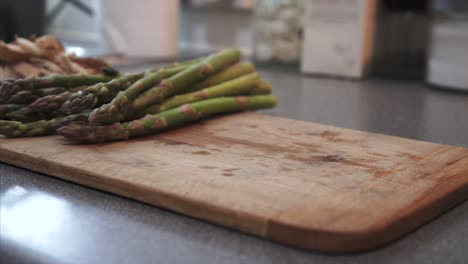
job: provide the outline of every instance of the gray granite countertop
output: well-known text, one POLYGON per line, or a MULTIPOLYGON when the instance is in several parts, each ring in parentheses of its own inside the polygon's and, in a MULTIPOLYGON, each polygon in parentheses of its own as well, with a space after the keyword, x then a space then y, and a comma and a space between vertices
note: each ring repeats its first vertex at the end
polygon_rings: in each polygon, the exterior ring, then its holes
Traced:
MULTIPOLYGON (((5 164, 0 164, 1 222, 0 263, 227 263, 457 263, 465 263, 468 258, 468 202, 464 203, 401 239, 376 250, 357 254, 333 255, 295 249, 151 206, 5 164)), ((265 113, 344 127, 459 146, 468 147, 468 94, 455 93, 426 88, 423 84, 409 82, 376 80, 356 81, 315 78, 277 69, 260 69, 263 76, 273 84, 275 94, 279 96, 280 103, 278 107, 265 113)))

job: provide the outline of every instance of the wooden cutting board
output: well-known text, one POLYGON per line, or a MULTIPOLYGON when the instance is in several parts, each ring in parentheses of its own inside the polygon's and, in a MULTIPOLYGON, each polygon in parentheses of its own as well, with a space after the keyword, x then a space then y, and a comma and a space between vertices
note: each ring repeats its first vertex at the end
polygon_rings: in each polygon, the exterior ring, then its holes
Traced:
POLYGON ((348 252, 374 248, 399 237, 468 198, 468 149, 334 127, 251 113, 243 113, 218 118, 162 134, 129 141, 92 145, 76 145, 57 136, 21 139, 0 139, 0 160, 12 164, 169 209, 269 239, 304 248, 333 252, 348 252))

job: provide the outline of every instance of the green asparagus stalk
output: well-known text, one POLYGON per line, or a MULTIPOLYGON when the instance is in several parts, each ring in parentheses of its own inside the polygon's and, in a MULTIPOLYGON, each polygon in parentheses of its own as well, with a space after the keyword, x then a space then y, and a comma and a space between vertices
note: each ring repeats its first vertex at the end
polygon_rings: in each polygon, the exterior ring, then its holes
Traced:
POLYGON ((51 89, 55 88, 45 88, 39 90, 50 90, 49 95, 47 93, 43 93, 42 97, 39 98, 27 106, 28 110, 31 112, 41 112, 54 111, 59 110, 64 103, 75 93, 86 89, 86 86, 79 86, 71 89, 67 91, 62 87, 61 93, 56 93, 61 90, 56 87, 53 93, 51 89))
POLYGON ((200 61, 200 59, 187 61, 178 63, 174 63, 169 66, 150 70, 142 73, 124 75, 107 83, 100 83, 72 95, 63 105, 61 111, 67 114, 79 113, 87 109, 90 109, 101 106, 102 104, 109 103, 120 91, 124 90, 128 91, 129 96, 133 96, 133 94, 147 88, 145 85, 152 86, 163 78, 169 77, 181 71, 191 65, 200 61), (144 85, 142 83, 144 79, 144 85))
POLYGON ((87 121, 90 112, 84 113, 70 115, 62 117, 58 117, 53 119, 47 120, 42 120, 33 122, 25 123, 17 121, 0 120, 0 135, 4 135, 8 137, 24 137, 41 136, 45 135, 54 134, 59 127, 75 122, 79 121, 83 122, 87 121))
POLYGON ((1 103, 4 104, 28 104, 32 102, 40 97, 40 95, 31 91, 19 91, 12 96, 7 99, 0 98, 1 103))
POLYGON ((8 118, 15 121, 28 122, 52 118, 58 116, 62 116, 58 111, 64 102, 70 97, 71 93, 69 92, 64 92, 57 95, 50 95, 38 98, 31 104, 19 109, 10 112, 4 115, 8 118))
POLYGON ((201 90, 201 89, 209 87, 231 80, 256 71, 255 66, 250 62, 244 62, 242 63, 238 63, 227 68, 207 78, 201 82, 186 89, 186 92, 195 91, 201 90))
MULTIPOLYGON (((36 93, 36 90, 38 94, 42 97, 42 96, 55 95, 60 94, 66 91, 67 91, 67 89, 63 87, 51 87, 47 88, 44 88, 35 90, 36 93)), ((75 89, 74 87, 73 89, 75 89)))
POLYGON ((2 104, 4 105, 0 105, 0 119, 5 119, 6 115, 7 114, 11 112, 22 108, 26 106, 25 105, 17 104, 2 104))
POLYGON ((184 104, 199 101, 206 99, 219 97, 252 94, 268 94, 271 90, 265 88, 261 89, 257 88, 263 83, 258 73, 251 73, 244 76, 210 87, 194 92, 174 96, 167 99, 161 103, 153 105, 137 112, 132 118, 140 118, 148 114, 154 114, 175 108, 184 104))
POLYGON ((111 104, 117 104, 118 101, 121 105, 123 101, 128 102, 126 101, 132 100, 140 93, 149 88, 157 84, 165 78, 172 76, 177 73, 189 67, 189 65, 179 65, 174 67, 166 69, 167 68, 161 68, 161 69, 142 78, 138 80, 125 90, 125 91, 118 93, 116 97, 112 100, 111 104))
POLYGON ((241 111, 275 107, 277 101, 276 97, 269 95, 258 95, 256 96, 224 97, 205 100, 189 104, 185 104, 177 108, 153 115, 147 115, 146 117, 129 122, 121 123, 117 123, 107 126, 92 126, 81 123, 74 123, 60 128, 56 131, 63 136, 74 141, 96 143, 119 140, 125 140, 131 138, 155 133, 183 125, 187 123, 202 119, 213 115, 241 111))
MULTIPOLYGON (((78 86, 71 88, 66 91, 73 93, 74 93, 84 90, 90 86, 84 85, 80 86, 78 86)), ((45 89, 47 89, 46 87, 45 89)))
POLYGON ((61 115, 57 112, 56 111, 44 112, 36 112, 32 111, 27 107, 25 107, 8 113, 4 116, 10 120, 22 122, 31 122, 46 119, 50 119, 61 115))
POLYGON ((63 92, 63 93, 56 95, 50 95, 42 97, 34 101, 34 102, 27 106, 28 109, 33 112, 46 112, 55 111, 60 109, 64 102, 68 100, 72 94, 73 93, 67 92, 63 92))
POLYGON ((28 90, 20 91, 7 99, 3 98, 2 97, 0 101, 1 101, 8 104, 28 104, 41 97, 44 96, 62 93, 67 90, 66 89, 61 87, 49 87, 51 88, 46 88, 27 91, 28 90))
POLYGON ((55 87, 60 87, 69 88, 77 86, 86 85, 90 85, 101 82, 105 82, 109 81, 115 77, 110 76, 96 75, 90 75, 82 74, 80 75, 52 75, 44 77, 31 77, 22 79, 12 80, 5 80, 0 83, 0 97, 2 102, 6 102, 13 96, 21 91, 33 91, 40 88, 55 87))
POLYGON ((103 105, 99 108, 94 110, 89 119, 90 124, 94 125, 109 124, 124 121, 130 117, 133 112, 143 109, 152 104, 160 102, 169 96, 182 91, 193 83, 199 81, 208 76, 222 70, 230 65, 239 61, 241 52, 237 49, 227 49, 208 57, 201 62, 195 64, 172 76, 162 80, 158 85, 145 91, 139 97, 134 98, 137 93, 133 93, 128 96, 127 93, 120 93, 113 101, 108 104, 103 105))
POLYGON ((64 102, 70 98, 72 92, 66 92, 65 89, 63 88, 46 88, 38 90, 44 90, 41 94, 46 96, 40 97, 28 105, 10 112, 3 116, 16 121, 26 122, 30 122, 40 120, 47 118, 52 118, 56 116, 62 116, 58 111, 64 102), (59 94, 54 94, 60 91, 65 91, 59 94))
POLYGON ((87 109, 93 108, 107 102, 111 101, 114 96, 120 91, 128 87, 139 79, 143 77, 145 73, 139 73, 135 74, 128 74, 121 76, 106 83, 99 83, 71 95, 69 99, 62 104, 61 111, 67 114, 72 114, 81 112, 87 109))
POLYGON ((260 83, 251 90, 250 89, 250 94, 268 94, 272 93, 272 89, 271 84, 264 80, 261 80, 260 83))

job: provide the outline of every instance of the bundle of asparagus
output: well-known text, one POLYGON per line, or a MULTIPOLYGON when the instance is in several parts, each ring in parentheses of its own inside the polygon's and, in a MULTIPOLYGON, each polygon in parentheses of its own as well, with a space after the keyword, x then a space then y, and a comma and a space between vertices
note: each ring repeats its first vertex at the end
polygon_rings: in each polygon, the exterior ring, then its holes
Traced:
POLYGON ((176 127, 217 114, 274 107, 277 101, 276 97, 272 96, 270 84, 263 80, 250 62, 240 62, 240 52, 236 49, 227 49, 207 57, 150 70, 140 73, 120 75, 110 79, 97 79, 93 76, 83 75, 79 76, 54 76, 1 82, 0 90, 0 118, 6 120, 0 120, 0 134, 9 137, 39 136, 57 133, 71 140, 94 143, 127 139, 154 133, 176 127), (11 101, 20 93, 28 93, 36 95, 35 100, 11 101), (62 87, 61 92, 41 95, 43 90, 56 86, 62 87), (69 88, 79 86, 78 92, 69 88))

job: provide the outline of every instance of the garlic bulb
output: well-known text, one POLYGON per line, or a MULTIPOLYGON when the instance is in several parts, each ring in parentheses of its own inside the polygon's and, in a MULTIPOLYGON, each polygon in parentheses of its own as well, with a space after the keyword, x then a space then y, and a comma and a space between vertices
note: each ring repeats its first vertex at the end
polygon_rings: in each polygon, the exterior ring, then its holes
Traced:
POLYGON ((256 38, 254 51, 256 60, 264 62, 275 61, 286 63, 295 63, 300 61, 302 40, 302 0, 257 0, 255 16, 255 34, 256 38))

